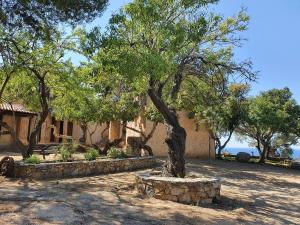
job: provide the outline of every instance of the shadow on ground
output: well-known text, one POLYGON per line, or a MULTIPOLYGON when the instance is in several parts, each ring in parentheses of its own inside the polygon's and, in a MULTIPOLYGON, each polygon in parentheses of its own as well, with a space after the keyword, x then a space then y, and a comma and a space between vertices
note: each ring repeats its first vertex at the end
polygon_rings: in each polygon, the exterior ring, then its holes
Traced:
POLYGON ((295 170, 231 162, 188 160, 187 165, 188 171, 194 173, 220 177, 222 181, 222 198, 219 204, 206 205, 201 207, 178 204, 173 202, 144 198, 137 193, 134 188, 134 172, 82 178, 65 179, 65 180, 40 181, 9 179, 0 178, 0 220, 2 224, 127 224, 239 224, 300 224, 300 172, 295 170))

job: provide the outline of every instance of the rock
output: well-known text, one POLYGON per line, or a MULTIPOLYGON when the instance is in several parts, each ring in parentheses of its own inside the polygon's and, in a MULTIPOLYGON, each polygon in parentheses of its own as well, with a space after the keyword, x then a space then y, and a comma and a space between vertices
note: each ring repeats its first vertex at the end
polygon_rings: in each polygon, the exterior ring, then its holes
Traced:
POLYGON ((174 187, 171 191, 171 195, 179 195, 185 192, 185 190, 183 189, 178 188, 174 187))
POLYGON ((239 162, 249 162, 249 161, 251 157, 251 155, 249 153, 245 152, 239 152, 238 154, 237 152, 236 160, 239 162))
POLYGON ((300 158, 293 160, 291 166, 291 168, 295 169, 300 170, 300 158))

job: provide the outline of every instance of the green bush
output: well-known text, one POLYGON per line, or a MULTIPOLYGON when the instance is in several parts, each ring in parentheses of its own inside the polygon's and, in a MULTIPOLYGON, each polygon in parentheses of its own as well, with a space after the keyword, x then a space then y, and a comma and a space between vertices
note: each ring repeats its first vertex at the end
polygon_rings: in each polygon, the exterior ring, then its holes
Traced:
POLYGON ((75 151, 73 147, 73 144, 69 144, 70 143, 66 144, 63 144, 59 146, 57 152, 60 156, 62 161, 65 161, 63 162, 70 160, 72 160, 72 154, 76 152, 75 151))
POLYGON ((89 161, 96 160, 97 157, 99 157, 99 153, 98 150, 92 148, 88 150, 84 155, 85 159, 89 161))
POLYGON ((31 155, 30 157, 25 159, 25 163, 28 164, 40 164, 41 162, 40 158, 39 157, 35 155, 31 155))
POLYGON ((116 148, 112 147, 114 148, 112 148, 109 150, 108 151, 107 156, 111 158, 126 158, 127 156, 127 155, 122 149, 116 148))

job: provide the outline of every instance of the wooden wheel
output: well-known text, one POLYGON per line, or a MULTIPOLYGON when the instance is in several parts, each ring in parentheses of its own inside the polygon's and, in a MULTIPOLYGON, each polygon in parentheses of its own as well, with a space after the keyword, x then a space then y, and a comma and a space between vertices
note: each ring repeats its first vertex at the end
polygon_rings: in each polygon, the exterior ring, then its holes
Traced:
POLYGON ((4 157, 0 162, 0 174, 1 176, 12 177, 14 174, 14 159, 11 157, 4 157))

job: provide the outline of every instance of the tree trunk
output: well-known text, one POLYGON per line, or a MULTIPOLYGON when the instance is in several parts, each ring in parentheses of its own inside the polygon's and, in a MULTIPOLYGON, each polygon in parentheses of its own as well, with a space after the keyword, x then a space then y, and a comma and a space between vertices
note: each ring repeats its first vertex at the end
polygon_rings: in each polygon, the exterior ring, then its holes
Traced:
POLYGON ((168 149, 168 159, 166 163, 166 168, 168 173, 175 177, 181 177, 181 178, 185 177, 185 161, 184 157, 185 151, 186 136, 186 132, 185 129, 178 125, 178 127, 173 127, 172 125, 168 124, 167 125, 167 137, 165 140, 169 148, 168 149))
POLYGON ((231 130, 229 133, 229 134, 226 141, 225 141, 223 145, 222 146, 221 140, 218 136, 214 135, 211 137, 215 140, 216 144, 217 154, 217 159, 222 160, 222 155, 221 157, 222 150, 224 150, 227 145, 231 139, 231 138, 233 134, 234 130, 231 130))
POLYGON ((79 140, 82 144, 86 144, 87 134, 87 124, 85 123, 80 123, 80 127, 81 127, 83 133, 81 138, 79 140))
POLYGON ((177 177, 185 177, 185 162, 184 158, 185 150, 186 137, 186 133, 185 129, 180 126, 175 110, 169 109, 165 103, 161 99, 153 89, 149 89, 148 94, 154 104, 163 117, 167 126, 167 137, 165 141, 168 146, 168 158, 166 164, 166 175, 177 177))
POLYGON ((47 117, 49 112, 48 111, 48 107, 47 110, 40 113, 38 122, 34 129, 30 134, 29 139, 29 141, 25 155, 25 157, 23 155, 23 158, 26 158, 30 157, 33 153, 34 147, 36 146, 37 142, 37 137, 41 129, 42 125, 45 121, 47 117))
POLYGON ((218 150, 217 155, 217 159, 222 160, 222 150, 226 147, 221 146, 219 148, 218 146, 217 152, 218 150))
POLYGON ((259 163, 265 163, 266 154, 267 154, 269 146, 267 145, 263 145, 263 150, 261 154, 260 153, 259 163))
POLYGON ((87 133, 89 134, 89 138, 91 143, 91 146, 94 146, 93 141, 93 136, 97 130, 98 126, 98 122, 95 126, 94 130, 92 131, 89 130, 88 125, 87 128, 87 133))
POLYGON ((217 154, 217 159, 221 160, 222 159, 221 154, 221 153, 223 149, 221 145, 221 142, 219 138, 213 137, 214 141, 215 139, 216 147, 215 145, 217 154))

